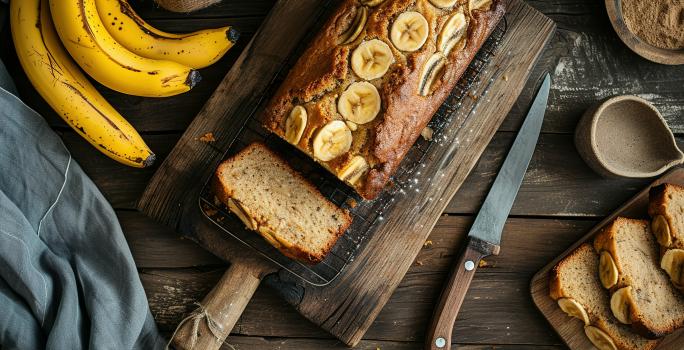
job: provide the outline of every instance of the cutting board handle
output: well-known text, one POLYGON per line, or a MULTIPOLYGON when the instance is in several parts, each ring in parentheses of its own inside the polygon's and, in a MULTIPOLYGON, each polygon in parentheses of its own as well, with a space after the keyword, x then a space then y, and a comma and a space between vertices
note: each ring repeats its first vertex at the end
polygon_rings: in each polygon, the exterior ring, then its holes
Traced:
POLYGON ((214 350, 219 349, 233 328, 260 283, 262 276, 261 267, 237 262, 231 264, 215 287, 205 297, 194 312, 183 320, 178 326, 172 337, 171 342, 176 349, 183 350, 214 350))

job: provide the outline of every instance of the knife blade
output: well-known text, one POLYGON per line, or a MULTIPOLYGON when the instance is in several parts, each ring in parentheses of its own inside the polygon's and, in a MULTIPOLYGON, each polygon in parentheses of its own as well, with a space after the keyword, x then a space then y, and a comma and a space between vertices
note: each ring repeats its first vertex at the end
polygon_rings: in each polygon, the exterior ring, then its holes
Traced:
POLYGON ((537 143, 547 104, 550 87, 550 75, 546 74, 528 113, 500 170, 469 232, 465 248, 454 266, 451 274, 445 285, 433 315, 432 321, 426 337, 426 349, 437 350, 450 350, 452 329, 470 283, 482 258, 491 255, 498 255, 503 227, 511 209, 535 149, 537 143))

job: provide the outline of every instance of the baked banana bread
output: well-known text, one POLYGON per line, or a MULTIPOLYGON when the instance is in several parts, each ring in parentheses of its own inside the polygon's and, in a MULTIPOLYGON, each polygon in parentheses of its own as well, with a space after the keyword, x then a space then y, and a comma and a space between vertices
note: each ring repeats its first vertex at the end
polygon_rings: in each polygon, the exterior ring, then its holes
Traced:
POLYGON ((660 261, 661 267, 667 272, 676 288, 684 293, 684 187, 672 184, 663 184, 651 188, 649 194, 649 214, 652 218, 651 229, 661 247, 661 252, 662 256, 660 261))
POLYGON ((559 307, 570 316, 577 318, 584 323, 585 333, 591 342, 600 350, 647 350, 655 348, 658 343, 658 340, 649 340, 632 332, 629 326, 621 324, 612 314, 609 306, 610 302, 608 292, 603 289, 598 277, 598 269, 599 257, 588 242, 576 249, 558 263, 550 272, 550 297, 558 302, 559 307))
POLYGON ((675 289, 666 273, 660 267, 660 256, 658 243, 650 230, 648 221, 618 217, 599 232, 594 240, 594 248, 599 254, 599 277, 603 286, 611 292, 610 307, 615 317, 622 323, 629 324, 635 332, 648 338, 657 338, 671 333, 684 325, 684 296, 675 289))
POLYGON ((264 126, 306 153, 367 199, 374 199, 387 183, 408 151, 432 117, 451 92, 474 56, 505 13, 505 0, 344 0, 296 63, 266 108, 264 126))
POLYGON ((213 189, 218 199, 222 202, 250 229, 255 231, 286 256, 312 265, 322 261, 353 220, 348 212, 336 206, 321 195, 314 186, 287 165, 288 164, 261 143, 253 143, 231 158, 220 164, 213 179, 213 189))

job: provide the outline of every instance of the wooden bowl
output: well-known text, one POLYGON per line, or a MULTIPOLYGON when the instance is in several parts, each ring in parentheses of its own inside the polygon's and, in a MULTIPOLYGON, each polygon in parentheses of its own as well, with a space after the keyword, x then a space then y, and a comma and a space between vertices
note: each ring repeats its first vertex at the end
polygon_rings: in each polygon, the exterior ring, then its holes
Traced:
POLYGON ((653 62, 670 65, 677 65, 684 64, 684 49, 665 49, 656 47, 649 44, 642 40, 636 35, 630 31, 626 24, 622 15, 622 9, 621 0, 605 0, 606 9, 612 25, 620 38, 630 49, 639 55, 653 62))
POLYGON ((579 153, 588 165, 596 172, 605 177, 649 178, 659 175, 672 167, 684 163, 684 153, 677 147, 675 138, 657 109, 647 101, 637 96, 624 95, 610 98, 592 107, 585 112, 576 129, 575 136, 575 144, 579 153))

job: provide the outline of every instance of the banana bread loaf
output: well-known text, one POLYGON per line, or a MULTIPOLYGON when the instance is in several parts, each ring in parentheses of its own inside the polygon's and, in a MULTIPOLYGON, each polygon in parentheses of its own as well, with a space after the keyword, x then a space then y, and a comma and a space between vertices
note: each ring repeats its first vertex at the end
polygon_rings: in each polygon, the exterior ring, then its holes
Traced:
POLYGON ((265 127, 306 153, 367 199, 375 198, 384 187, 431 118, 448 96, 476 53, 505 13, 505 0, 344 0, 293 67, 267 107, 263 119, 265 127))

